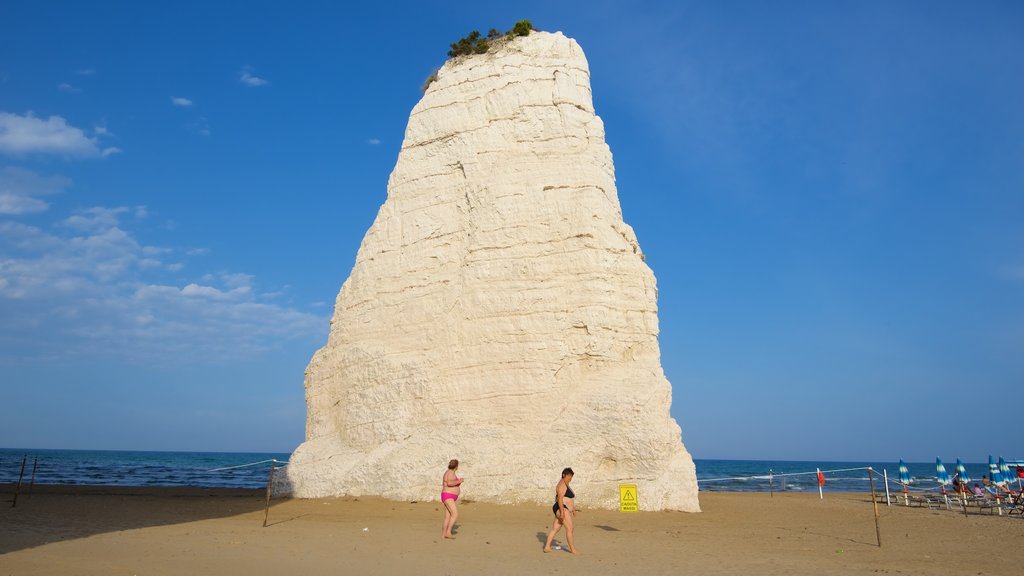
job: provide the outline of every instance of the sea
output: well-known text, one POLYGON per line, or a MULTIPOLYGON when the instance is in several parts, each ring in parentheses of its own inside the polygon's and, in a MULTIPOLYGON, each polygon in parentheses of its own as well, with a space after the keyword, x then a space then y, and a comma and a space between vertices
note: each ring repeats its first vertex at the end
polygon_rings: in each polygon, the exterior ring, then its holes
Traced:
MULTIPOLYGON (((287 464, 289 453, 123 451, 85 450, 22 449, 0 448, 0 484, 15 484, 21 479, 22 483, 130 486, 187 486, 209 488, 260 488, 266 486, 271 465, 280 466, 287 464)), ((887 477, 890 491, 899 491, 898 464, 890 462, 791 461, 696 459, 698 487, 701 491, 780 492, 806 492, 818 490, 817 470, 821 470, 825 480, 823 491, 850 492, 868 492, 871 488, 867 469, 871 466, 875 490, 882 492, 887 477)), ((911 478, 910 490, 934 490, 938 488, 935 463, 907 463, 911 478)), ((971 481, 980 481, 981 475, 989 473, 987 463, 966 463, 965 468, 971 481)), ((945 464, 950 476, 954 473, 954 460, 945 464)), ((585 471, 577 470, 577 481, 585 481, 585 471)))

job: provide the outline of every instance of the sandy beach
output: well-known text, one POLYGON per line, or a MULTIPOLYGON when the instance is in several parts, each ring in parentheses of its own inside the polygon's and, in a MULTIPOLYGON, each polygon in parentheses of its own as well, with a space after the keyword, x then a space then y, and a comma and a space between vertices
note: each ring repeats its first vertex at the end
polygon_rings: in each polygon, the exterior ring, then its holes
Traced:
POLYGON ((702 513, 625 513, 588 509, 580 498, 576 540, 582 555, 575 557, 563 551, 543 555, 540 548, 551 519, 550 509, 537 506, 502 506, 464 501, 454 542, 439 538, 442 513, 438 502, 395 502, 372 498, 340 498, 273 501, 265 529, 262 490, 36 486, 30 499, 23 491, 15 508, 9 506, 13 488, 6 485, 0 508, 0 575, 125 574, 430 574, 732 574, 748 572, 762 574, 1011 574, 1021 570, 1019 547, 1024 538, 1024 518, 902 507, 880 507, 881 547, 877 546, 871 501, 867 494, 827 493, 823 502, 814 494, 701 492, 702 513))

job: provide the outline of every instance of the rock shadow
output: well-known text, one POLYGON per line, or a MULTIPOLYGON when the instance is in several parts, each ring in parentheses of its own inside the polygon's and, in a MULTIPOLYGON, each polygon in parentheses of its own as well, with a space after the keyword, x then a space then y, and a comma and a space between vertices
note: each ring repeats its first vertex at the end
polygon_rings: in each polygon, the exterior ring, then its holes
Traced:
MULTIPOLYGON (((81 485, 35 485, 30 498, 23 489, 15 507, 11 506, 15 490, 14 484, 0 484, 0 555, 19 550, 112 532, 230 517, 257 512, 253 517, 254 529, 262 526, 266 491, 262 489, 210 489, 183 487, 137 487, 81 485)), ((274 506, 279 500, 272 500, 268 526, 289 521, 295 518, 274 518, 274 506)))

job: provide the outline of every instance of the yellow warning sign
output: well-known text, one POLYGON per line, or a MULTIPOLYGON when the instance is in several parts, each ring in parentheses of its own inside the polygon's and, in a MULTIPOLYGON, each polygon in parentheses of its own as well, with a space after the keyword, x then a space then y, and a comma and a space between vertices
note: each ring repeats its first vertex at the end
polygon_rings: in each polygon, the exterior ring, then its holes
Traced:
POLYGON ((638 494, 636 485, 619 485, 620 497, 620 512, 636 512, 639 510, 638 505, 638 494))

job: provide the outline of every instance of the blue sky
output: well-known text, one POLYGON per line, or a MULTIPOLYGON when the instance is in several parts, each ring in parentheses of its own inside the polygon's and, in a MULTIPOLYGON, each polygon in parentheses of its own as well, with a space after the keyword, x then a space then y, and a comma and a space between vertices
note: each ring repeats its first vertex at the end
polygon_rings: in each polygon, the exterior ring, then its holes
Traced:
POLYGON ((508 28, 519 18, 578 39, 590 61, 595 102, 614 156, 621 204, 659 281, 662 354, 685 444, 696 458, 983 460, 990 454, 1024 458, 1016 426, 1024 374, 1024 5, 1017 2, 517 2, 515 7, 442 3, 215 2, 43 2, 0 2, 0 445, 22 447, 190 450, 290 451, 303 440, 303 370, 313 351, 324 343, 334 297, 353 264, 358 244, 383 201, 407 120, 424 78, 444 62, 449 44, 473 29, 508 28))

